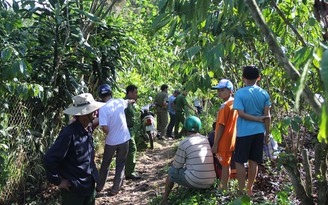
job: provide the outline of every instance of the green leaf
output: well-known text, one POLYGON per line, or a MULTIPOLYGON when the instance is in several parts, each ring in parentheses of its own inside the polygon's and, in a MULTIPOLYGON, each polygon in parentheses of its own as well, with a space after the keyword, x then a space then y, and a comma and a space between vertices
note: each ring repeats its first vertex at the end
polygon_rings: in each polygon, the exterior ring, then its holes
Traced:
POLYGON ((328 118, 327 120, 328 116, 328 113, 326 105, 326 103, 325 103, 322 108, 321 121, 319 129, 320 129, 318 134, 318 138, 319 142, 325 141, 325 143, 328 143, 328 118))
POLYGON ((303 91, 306 84, 306 78, 309 68, 309 66, 311 62, 309 59, 305 66, 301 76, 299 85, 296 93, 295 106, 296 110, 300 109, 299 108, 300 97, 303 91))
POLYGON ((1 57, 3 61, 7 61, 11 58, 12 54, 12 48, 8 47, 9 48, 5 48, 1 53, 1 57))
POLYGON ((196 54, 199 52, 201 47, 199 46, 193 46, 195 47, 188 48, 185 52, 186 56, 191 60, 195 55, 196 54))

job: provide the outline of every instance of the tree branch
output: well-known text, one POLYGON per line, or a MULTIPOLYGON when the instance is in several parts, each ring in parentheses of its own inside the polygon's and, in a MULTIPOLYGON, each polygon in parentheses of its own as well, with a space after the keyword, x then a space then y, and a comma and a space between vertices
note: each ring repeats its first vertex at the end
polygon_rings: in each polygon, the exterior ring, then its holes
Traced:
MULTIPOLYGON (((285 70, 291 80, 296 82, 300 77, 300 74, 285 55, 281 48, 279 46, 269 28, 266 23, 262 14, 255 0, 245 0, 246 5, 248 6, 254 19, 256 24, 260 29, 263 36, 268 43, 270 49, 274 55, 277 61, 285 70)), ((302 95, 305 99, 312 107, 314 111, 317 115, 321 115, 321 105, 315 97, 313 92, 310 90, 308 86, 305 86, 304 91, 303 89, 302 95)))

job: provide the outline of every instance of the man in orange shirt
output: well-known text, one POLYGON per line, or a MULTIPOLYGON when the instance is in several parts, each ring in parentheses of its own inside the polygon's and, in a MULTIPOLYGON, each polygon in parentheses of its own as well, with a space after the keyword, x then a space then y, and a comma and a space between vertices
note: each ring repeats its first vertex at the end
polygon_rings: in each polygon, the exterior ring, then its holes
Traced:
POLYGON ((232 96, 233 89, 233 85, 230 81, 226 79, 222 79, 217 86, 216 86, 211 89, 217 89, 219 98, 224 100, 224 102, 221 106, 218 112, 217 117, 216 123, 214 143, 211 151, 215 154, 219 161, 222 166, 222 173, 220 181, 221 181, 220 187, 224 190, 228 189, 227 188, 228 179, 230 175, 230 165, 233 152, 235 148, 236 136, 236 123, 238 115, 237 116, 237 111, 233 109, 233 102, 234 98, 232 96))

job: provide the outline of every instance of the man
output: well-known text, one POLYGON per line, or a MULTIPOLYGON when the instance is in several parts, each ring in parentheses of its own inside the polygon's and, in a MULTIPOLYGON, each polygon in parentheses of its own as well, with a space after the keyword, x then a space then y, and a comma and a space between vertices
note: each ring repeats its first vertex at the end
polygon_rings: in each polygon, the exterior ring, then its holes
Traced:
POLYGON ((179 133, 179 127, 180 123, 183 124, 185 120, 185 116, 189 115, 188 114, 188 107, 193 110, 194 110, 195 113, 197 113, 197 110, 188 104, 186 97, 188 94, 188 90, 187 90, 184 88, 181 94, 177 96, 175 100, 174 99, 174 104, 176 113, 176 117, 174 133, 176 139, 182 138, 180 137, 185 133, 184 127, 179 133))
POLYGON ((167 93, 168 89, 168 85, 164 84, 161 87, 161 92, 156 95, 155 100, 156 107, 157 121, 157 129, 159 133, 158 134, 159 139, 164 139, 166 132, 168 121, 168 112, 167 108, 168 102, 168 95, 167 93))
MULTIPOLYGON (((128 155, 126 160, 125 169, 125 175, 126 179, 139 180, 141 177, 135 174, 137 148, 135 140, 135 131, 136 133, 135 126, 135 117, 136 113, 135 108, 133 104, 128 104, 128 106, 125 110, 125 113, 127 124, 131 137, 129 144, 129 148, 128 155)), ((133 85, 130 85, 126 87, 126 95, 125 99, 132 100, 137 100, 138 91, 137 87, 133 85)))
POLYGON ((73 105, 63 111, 64 113, 75 117, 74 121, 61 130, 59 135, 54 143, 46 153, 43 159, 47 177, 49 181, 57 186, 61 190, 62 204, 67 205, 73 204, 84 205, 90 205, 95 204, 95 183, 98 179, 98 172, 95 165, 94 158, 94 148, 92 134, 92 123, 96 115, 95 111, 104 105, 104 103, 96 102, 90 93, 83 93, 73 98, 73 105))
POLYGON ((170 120, 169 124, 167 128, 167 136, 168 138, 172 138, 172 131, 175 124, 176 114, 174 105, 174 101, 179 94, 180 94, 179 90, 175 90, 173 94, 169 97, 168 110, 170 118, 170 120))
POLYGON ((201 127, 201 123, 198 117, 192 116, 186 119, 184 126, 187 131, 187 137, 179 143, 172 166, 170 167, 166 181, 165 190, 163 197, 162 204, 168 204, 168 198, 171 191, 175 183, 185 186, 189 188, 199 189, 203 189, 210 188, 214 183, 216 179, 216 174, 214 169, 213 158, 210 145, 208 139, 204 136, 199 133, 201 127))
POLYGON ((115 153, 116 153, 116 162, 115 175, 113 185, 109 193, 110 197, 111 196, 117 195, 123 183, 125 166, 126 158, 128 153, 129 147, 130 134, 128 129, 124 111, 128 107, 128 103, 134 103, 134 100, 113 99, 111 87, 107 84, 102 84, 104 85, 99 86, 98 93, 103 102, 107 102, 99 111, 99 124, 106 135, 106 139, 102 163, 99 173, 99 178, 96 189, 99 193, 103 188, 106 181, 110 164, 115 153))
POLYGON ((239 193, 240 195, 244 194, 246 170, 245 171, 244 163, 248 162, 248 173, 247 175, 248 179, 246 189, 247 195, 252 196, 253 194, 253 186, 258 170, 258 164, 262 162, 263 158, 263 147, 264 137, 268 139, 270 132, 270 126, 271 120, 270 111, 271 103, 269 94, 263 89, 257 86, 257 82, 260 78, 260 74, 259 69, 255 66, 244 66, 242 77, 246 86, 240 89, 236 92, 233 105, 233 109, 237 110, 238 114, 237 125, 237 135, 235 151, 235 159, 237 172, 237 176, 239 188, 239 193))

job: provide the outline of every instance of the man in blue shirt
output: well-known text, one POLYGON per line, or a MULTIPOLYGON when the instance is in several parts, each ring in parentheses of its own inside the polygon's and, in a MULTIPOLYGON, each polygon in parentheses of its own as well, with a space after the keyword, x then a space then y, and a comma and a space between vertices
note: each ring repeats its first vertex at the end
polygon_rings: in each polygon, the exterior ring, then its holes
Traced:
POLYGON ((166 136, 169 138, 172 138, 172 131, 175 124, 176 112, 175 113, 174 101, 176 98, 180 93, 178 90, 175 90, 173 94, 169 97, 168 110, 170 118, 170 120, 169 124, 167 128, 167 132, 166 136))
POLYGON ((95 204, 95 183, 98 179, 98 172, 95 165, 94 158, 94 148, 92 134, 93 121, 96 116, 96 111, 106 103, 96 102, 90 93, 83 93, 73 98, 73 105, 70 107, 64 110, 64 113, 75 117, 74 121, 61 130, 59 135, 54 143, 46 153, 43 159, 47 177, 50 182, 57 186, 61 190, 62 204, 66 205, 71 205, 75 204, 80 205, 91 205, 95 204))
POLYGON ((263 89, 257 86, 257 81, 260 79, 259 70, 256 66, 246 66, 243 70, 243 80, 246 86, 238 90, 235 95, 233 107, 238 112, 237 127, 237 135, 235 151, 235 160, 240 194, 243 194, 245 187, 245 179, 246 173, 244 163, 248 162, 248 180, 246 188, 247 194, 252 197, 253 193, 253 186, 258 170, 258 163, 261 163, 263 158, 263 146, 264 136, 268 138, 270 131, 271 116, 270 115, 270 98, 267 92, 263 89))

